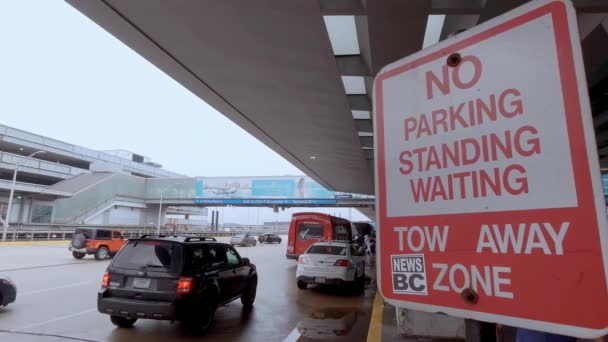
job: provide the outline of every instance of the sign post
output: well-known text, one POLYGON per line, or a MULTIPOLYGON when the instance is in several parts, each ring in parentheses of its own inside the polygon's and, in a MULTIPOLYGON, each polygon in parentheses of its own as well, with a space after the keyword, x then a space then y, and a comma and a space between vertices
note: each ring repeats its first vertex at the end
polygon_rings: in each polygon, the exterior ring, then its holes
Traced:
POLYGON ((595 337, 608 333, 608 230, 594 133, 574 7, 568 0, 534 1, 438 44, 387 66, 376 77, 374 87, 378 244, 378 277, 382 294, 390 302, 398 306, 585 338, 595 337))

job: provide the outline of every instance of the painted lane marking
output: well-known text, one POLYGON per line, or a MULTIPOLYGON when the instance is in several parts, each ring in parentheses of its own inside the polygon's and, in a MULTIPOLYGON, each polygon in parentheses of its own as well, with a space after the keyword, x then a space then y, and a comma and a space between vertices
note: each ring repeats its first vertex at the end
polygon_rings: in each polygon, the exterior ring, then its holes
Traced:
POLYGON ((296 327, 284 340, 284 342, 296 342, 301 336, 301 335, 296 327))
POLYGON ((96 308, 92 308, 87 310, 86 310, 67 315, 61 316, 48 320, 36 323, 34 323, 19 327, 14 330, 18 331, 22 331, 28 329, 45 325, 59 321, 72 318, 92 312, 96 312, 97 310, 96 308))
POLYGON ((90 284, 95 283, 95 281, 87 281, 85 282, 81 282, 65 285, 50 288, 20 293, 19 292, 19 296, 24 296, 37 294, 59 290, 68 288, 77 287, 90 284))

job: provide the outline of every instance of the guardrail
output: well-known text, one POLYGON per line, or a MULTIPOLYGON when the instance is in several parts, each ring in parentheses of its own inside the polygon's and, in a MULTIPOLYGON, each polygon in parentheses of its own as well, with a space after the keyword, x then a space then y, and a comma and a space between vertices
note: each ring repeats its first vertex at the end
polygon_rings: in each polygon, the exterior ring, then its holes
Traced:
MULTIPOLYGON (((6 241, 54 241, 71 240, 74 234, 75 229, 60 229, 37 230, 35 229, 26 230, 22 229, 18 230, 8 230, 6 241)), ((239 234, 235 232, 201 231, 165 229, 161 229, 161 235, 182 235, 202 237, 214 237, 231 236, 239 234)), ((155 229, 133 229, 115 228, 122 231, 126 239, 141 237, 143 235, 155 235, 158 231, 155 229)), ((109 226, 108 229, 114 229, 109 226)))

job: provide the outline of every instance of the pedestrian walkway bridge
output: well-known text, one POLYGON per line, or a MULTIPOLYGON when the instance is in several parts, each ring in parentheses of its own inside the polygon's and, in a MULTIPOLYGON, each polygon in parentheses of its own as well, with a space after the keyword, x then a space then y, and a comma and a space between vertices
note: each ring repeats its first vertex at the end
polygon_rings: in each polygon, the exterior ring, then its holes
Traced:
POLYGON ((144 178, 115 173, 99 173, 83 174, 49 187, 49 191, 71 194, 65 198, 57 199, 54 211, 54 223, 76 223, 85 222, 87 218, 95 215, 117 205, 123 205, 142 208, 157 208, 161 204, 165 206, 258 206, 283 207, 342 207, 371 208, 374 204, 374 196, 335 192, 326 189, 311 178, 303 176, 253 177, 205 177, 183 178, 144 178))

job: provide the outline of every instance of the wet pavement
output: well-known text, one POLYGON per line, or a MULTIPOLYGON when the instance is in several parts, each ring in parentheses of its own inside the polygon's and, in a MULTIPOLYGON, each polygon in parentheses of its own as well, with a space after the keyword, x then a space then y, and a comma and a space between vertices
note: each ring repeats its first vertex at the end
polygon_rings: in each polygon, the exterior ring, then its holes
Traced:
MULTIPOLYGON (((374 279, 369 279, 364 295, 341 289, 309 286, 307 290, 298 289, 295 282, 296 261, 285 259, 285 238, 282 245, 261 245, 237 248, 240 254, 251 259, 258 267, 259 279, 257 297, 253 309, 246 311, 238 300, 217 310, 214 326, 205 337, 191 336, 177 323, 143 320, 136 323, 134 329, 118 329, 110 323, 109 316, 98 313, 96 309, 96 296, 103 272, 110 261, 97 262, 89 255, 83 260, 73 260, 66 246, 56 245, 0 247, 0 273, 8 274, 18 284, 18 297, 15 303, 0 309, 0 341, 40 342, 57 341, 113 341, 117 342, 160 341, 323 341, 331 340, 366 341, 376 288, 374 279)), ((370 264, 365 275, 375 277, 375 269, 370 264)))

